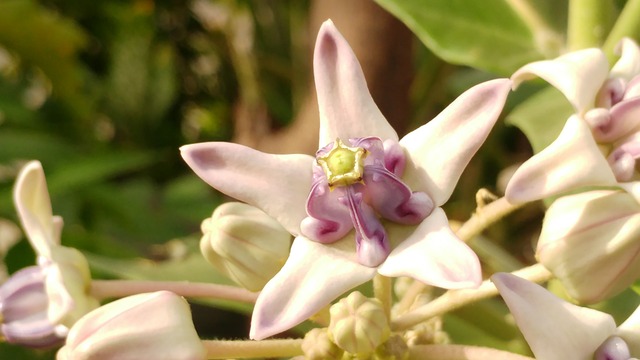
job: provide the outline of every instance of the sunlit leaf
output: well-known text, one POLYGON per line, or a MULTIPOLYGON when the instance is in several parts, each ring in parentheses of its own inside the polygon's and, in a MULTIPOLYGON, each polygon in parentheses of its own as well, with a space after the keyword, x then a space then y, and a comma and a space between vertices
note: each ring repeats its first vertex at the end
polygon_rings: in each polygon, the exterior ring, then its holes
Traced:
POLYGON ((397 17, 408 26, 429 49, 448 62, 470 66, 498 74, 508 76, 519 67, 527 63, 544 58, 531 32, 520 18, 504 0, 467 1, 463 0, 375 0, 382 6, 397 17))

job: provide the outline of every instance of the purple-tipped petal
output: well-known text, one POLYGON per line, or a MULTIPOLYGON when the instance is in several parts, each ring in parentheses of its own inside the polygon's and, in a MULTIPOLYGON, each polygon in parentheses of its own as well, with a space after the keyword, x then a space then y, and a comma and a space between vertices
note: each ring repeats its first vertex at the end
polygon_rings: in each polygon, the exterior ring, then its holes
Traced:
POLYGON ((361 67, 350 46, 330 20, 326 20, 321 27, 316 42, 314 54, 314 74, 320 114, 320 132, 319 147, 324 146, 337 138, 346 139, 368 136, 376 136, 382 139, 391 139, 397 141, 398 137, 395 131, 389 124, 380 111, 370 95, 361 67))
POLYGON ((545 360, 592 359, 595 351, 608 337, 614 334, 616 326, 613 318, 609 315, 589 308, 573 305, 558 298, 540 286, 510 274, 504 273, 498 273, 491 277, 514 317, 520 329, 536 358, 545 360))
POLYGON ((430 214, 434 207, 433 202, 426 193, 418 192, 412 192, 400 179, 384 168, 375 166, 367 166, 365 170, 364 182, 368 201, 371 205, 382 218, 398 223, 408 225, 418 225, 424 218, 430 214))
POLYGON ((304 219, 300 225, 302 234, 312 240, 324 243, 332 243, 342 238, 354 227, 347 207, 339 199, 346 195, 344 188, 338 188, 331 191, 326 182, 326 178, 315 182, 310 192, 306 208, 309 216, 304 219))
POLYGON ((531 79, 537 76, 543 79, 561 91, 572 105, 578 114, 582 114, 587 110, 593 107, 596 96, 607 78, 609 71, 609 65, 606 57, 600 49, 590 48, 565 54, 553 60, 547 60, 530 63, 517 70, 511 77, 516 88, 523 81, 531 79))
POLYGON ((400 140, 400 145, 405 149, 408 156, 403 180, 414 191, 426 192, 433 200, 436 206, 444 204, 449 198, 461 174, 473 156, 485 140, 500 114, 510 90, 511 81, 507 79, 498 79, 476 85, 461 95, 433 120, 412 132, 400 140))
POLYGON ((305 209, 307 198, 312 181, 312 170, 313 158, 307 155, 278 155, 266 154, 241 145, 221 142, 211 142, 188 145, 181 147, 181 154, 186 162, 196 174, 213 187, 223 193, 261 209, 281 223, 291 233, 297 236, 300 232, 300 223, 307 215, 305 209))
POLYGON ((621 55, 620 59, 614 65, 610 73, 611 77, 619 77, 629 82, 634 77, 640 74, 640 49, 636 43, 631 38, 625 37, 616 45, 616 54, 621 55))
POLYGON ((640 157, 640 134, 637 134, 627 139, 624 143, 620 144, 608 157, 607 159, 616 178, 620 182, 627 182, 632 180, 636 172, 636 162, 640 157))
POLYGON ((505 197, 512 203, 520 203, 540 199, 584 186, 614 186, 617 181, 606 160, 592 137, 591 131, 585 121, 575 115, 569 118, 558 138, 548 147, 528 160, 517 170, 507 185, 505 197))
POLYGON ((445 213, 441 208, 437 208, 417 227, 395 226, 387 224, 388 235, 393 239, 400 238, 405 239, 395 247, 387 259, 378 269, 380 274, 391 277, 408 276, 427 284, 448 289, 473 288, 481 285, 482 279, 480 263, 475 253, 453 233, 449 226, 445 213))
POLYGON ((33 248, 38 256, 49 257, 51 247, 59 244, 59 238, 55 236, 58 230, 54 227, 50 199, 48 191, 44 172, 40 161, 31 161, 24 166, 20 172, 16 180, 13 196, 15 205, 24 230, 33 248))
POLYGON ((261 340, 291 328, 310 317, 332 301, 346 291, 375 277, 376 269, 361 265, 347 253, 332 247, 314 242, 303 237, 299 237, 294 240, 289 257, 283 268, 264 288, 257 299, 252 318, 250 335, 252 339, 261 340))
MULTIPOLYGON (((613 106, 609 112, 608 121, 604 122, 598 126, 593 127, 593 137, 599 142, 614 142, 640 129, 640 96, 632 99, 622 101, 613 106)), ((592 114, 589 111, 587 115, 592 114)))

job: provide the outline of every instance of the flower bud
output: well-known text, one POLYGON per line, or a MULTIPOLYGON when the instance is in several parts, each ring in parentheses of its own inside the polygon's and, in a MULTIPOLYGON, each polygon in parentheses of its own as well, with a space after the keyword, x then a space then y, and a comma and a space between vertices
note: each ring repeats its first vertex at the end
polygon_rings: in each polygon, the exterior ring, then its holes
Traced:
POLYGON ((344 351, 329 339, 328 333, 326 328, 314 328, 306 334, 302 343, 302 349, 307 360, 341 359, 343 352, 344 351))
POLYGON ((637 255, 640 250, 640 204, 627 192, 607 190, 585 192, 558 198, 547 210, 536 252, 536 258, 560 280, 570 296, 583 303, 593 303, 609 298, 623 290, 639 277, 640 269, 640 259, 637 255))
POLYGON ((330 309, 330 315, 329 336, 340 348, 352 354, 359 356, 365 356, 374 352, 377 347, 385 342, 390 337, 390 331, 389 322, 385 313, 379 300, 367 298, 357 291, 352 293, 335 304, 330 309))
POLYGON ((261 290, 264 286, 282 267, 288 256, 292 236, 274 219, 255 207, 242 203, 230 202, 221 205, 215 210, 211 218, 204 220, 201 227, 204 234, 199 245, 204 257, 220 271, 230 277, 233 281, 251 291, 261 290))
POLYGON ((187 360, 206 360, 206 350, 194 328, 188 303, 182 297, 167 291, 140 294, 120 299, 103 306, 87 314, 76 323, 69 332, 65 345, 57 352, 57 360, 99 360, 158 359, 187 360))
POLYGON ((68 329, 64 326, 55 324, 48 319, 47 314, 49 303, 49 299, 45 289, 45 271, 40 266, 31 266, 14 273, 0 288, 0 319, 2 323, 0 327, 0 332, 7 342, 33 348, 45 348, 62 344, 68 329))

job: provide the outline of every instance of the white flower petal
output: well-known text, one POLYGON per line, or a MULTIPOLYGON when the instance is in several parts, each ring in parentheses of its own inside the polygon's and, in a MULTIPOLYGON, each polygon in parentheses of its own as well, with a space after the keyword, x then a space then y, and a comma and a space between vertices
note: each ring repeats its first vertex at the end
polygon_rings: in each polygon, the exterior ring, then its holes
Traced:
POLYGON ((295 235, 300 233, 300 223, 306 216, 306 203, 312 182, 312 166, 314 159, 307 155, 280 155, 266 154, 238 144, 219 142, 210 142, 188 145, 181 147, 182 156, 195 173, 210 185, 222 193, 259 208, 277 220, 291 233, 295 235))
POLYGON ((542 151, 531 158, 518 168, 508 183, 505 196, 510 202, 517 203, 531 201, 540 199, 584 186, 611 186, 616 185, 616 179, 608 163, 595 142, 588 126, 580 117, 574 115, 568 119, 559 137, 550 145, 542 151))
POLYGON ((640 356, 640 307, 638 307, 627 320, 624 321, 618 328, 616 334, 621 337, 625 341, 629 348, 632 355, 638 357, 636 356, 640 356))
POLYGON ((380 274, 393 277, 408 276, 430 285, 449 289, 472 288, 479 286, 483 280, 478 257, 469 247, 456 236, 450 228, 444 211, 440 208, 435 208, 432 214, 427 217, 418 227, 396 226, 387 226, 390 238, 400 238, 405 239, 395 247, 387 259, 378 269, 380 274))
POLYGON ((634 77, 640 73, 640 49, 635 41, 630 38, 625 37, 616 45, 616 54, 621 55, 620 59, 614 65, 610 72, 610 77, 618 77, 622 78, 628 82, 634 77))
POLYGON ((592 360, 595 350, 610 336, 614 334, 616 326, 614 320, 610 315, 591 309, 574 305, 559 299, 542 287, 513 275, 505 273, 498 273, 491 277, 510 310, 536 358, 542 360, 592 360))
POLYGON ((476 152, 485 140, 500 114, 510 89, 511 83, 508 79, 498 79, 476 85, 461 95, 435 118, 426 124, 407 135, 400 140, 401 146, 405 149, 408 156, 403 180, 415 191, 423 191, 431 196, 436 206, 440 206, 448 200, 462 172, 476 152))
POLYGON ((376 273, 376 269, 360 265, 355 259, 355 252, 352 257, 347 257, 338 250, 329 246, 314 242, 303 237, 299 237, 294 240, 289 257, 283 268, 264 288, 257 299, 252 318, 250 335, 252 339, 260 340, 284 331, 306 320, 344 292, 373 278, 376 273))
POLYGON ((596 96, 607 78, 609 71, 609 65, 605 55, 600 49, 590 48, 565 54, 553 60, 547 60, 530 63, 517 70, 511 77, 516 88, 521 82, 538 76, 548 82, 562 92, 573 106, 578 114, 582 114, 587 110, 593 107, 596 96))
POLYGON ((13 196, 15 205, 23 227, 32 246, 37 255, 48 258, 50 255, 50 248, 59 244, 59 238, 55 236, 58 232, 54 227, 53 222, 51 204, 46 182, 45 175, 40 162, 36 161, 31 161, 24 166, 18 176, 15 184, 13 196))
POLYGON ((357 137, 376 136, 384 140, 389 139, 397 141, 398 137, 395 131, 389 124, 380 111, 370 95, 361 67, 352 49, 330 20, 326 20, 321 27, 316 42, 314 54, 314 74, 320 114, 320 133, 319 146, 322 147, 333 141, 338 137, 344 140, 357 137))

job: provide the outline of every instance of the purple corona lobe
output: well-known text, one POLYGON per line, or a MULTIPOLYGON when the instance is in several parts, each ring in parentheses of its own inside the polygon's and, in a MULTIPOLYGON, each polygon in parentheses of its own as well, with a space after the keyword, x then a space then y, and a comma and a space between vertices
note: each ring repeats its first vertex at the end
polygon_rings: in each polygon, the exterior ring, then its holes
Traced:
POLYGON ((433 211, 434 204, 427 194, 420 192, 413 192, 401 179, 405 163, 404 152, 397 142, 387 140, 384 144, 381 139, 375 137, 353 138, 344 143, 340 138, 317 151, 316 155, 317 163, 314 167, 314 177, 306 208, 308 216, 301 224, 302 232, 311 239, 323 243, 331 243, 340 239, 354 228, 358 262, 371 268, 380 265, 390 253, 389 241, 381 219, 407 225, 417 225, 433 211))

